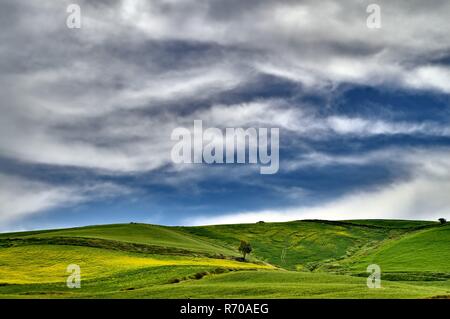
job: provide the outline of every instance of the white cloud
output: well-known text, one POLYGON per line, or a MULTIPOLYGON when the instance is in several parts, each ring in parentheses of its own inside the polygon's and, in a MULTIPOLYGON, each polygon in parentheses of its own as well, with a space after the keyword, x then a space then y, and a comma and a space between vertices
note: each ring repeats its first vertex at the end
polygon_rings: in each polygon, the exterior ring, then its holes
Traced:
POLYGON ((416 134, 435 136, 450 136, 450 130, 447 126, 439 125, 432 123, 423 122, 419 123, 395 122, 389 122, 384 120, 370 119, 366 119, 358 117, 353 118, 344 116, 331 116, 326 119, 328 125, 331 130, 338 134, 353 134, 362 136, 379 135, 396 135, 400 134, 411 135, 418 135, 416 134))
POLYGON ((0 229, 3 230, 9 226, 23 219, 47 210, 74 205, 94 199, 105 199, 114 196, 130 194, 133 191, 127 188, 109 183, 98 183, 82 185, 74 185, 64 186, 54 185, 44 182, 30 180, 25 178, 6 174, 0 173, 0 229))
POLYGON ((418 89, 434 89, 448 92, 446 68, 436 65, 429 69, 428 60, 420 60, 429 55, 435 55, 447 50, 450 44, 447 35, 450 30, 447 19, 450 8, 449 2, 439 1, 432 11, 422 3, 379 1, 382 17, 382 29, 372 30, 366 27, 366 8, 371 2, 349 1, 340 4, 333 1, 304 1, 300 3, 288 1, 252 2, 248 5, 236 2, 227 2, 227 9, 222 11, 224 4, 205 1, 183 1, 177 4, 165 1, 122 1, 123 26, 134 28, 152 39, 197 41, 219 43, 226 46, 238 46, 258 52, 245 61, 260 71, 298 81, 310 87, 323 87, 330 83, 350 82, 374 85, 385 84, 412 87, 418 89))
POLYGON ((309 207, 267 210, 252 212, 243 212, 211 217, 207 216, 193 217, 185 221, 190 225, 234 224, 239 223, 252 223, 262 220, 269 222, 277 222, 304 219, 344 220, 351 219, 397 219, 436 220, 441 217, 448 217, 449 213, 450 200, 447 195, 450 191, 450 180, 432 179, 425 177, 418 177, 411 181, 390 185, 380 190, 371 191, 348 195, 341 199, 321 205, 309 207))
MULTIPOLYGON (((270 99, 243 103, 217 103, 215 98, 255 82, 259 75, 269 74, 295 82, 308 92, 328 94, 340 84, 348 83, 416 90, 433 90, 450 93, 449 67, 432 61, 447 58, 450 46, 449 1, 435 1, 433 8, 423 1, 395 2, 379 1, 382 11, 382 29, 370 30, 365 25, 367 14, 365 1, 255 1, 226 0, 222 1, 195 0, 111 1, 80 1, 84 26, 79 30, 68 30, 65 24, 65 8, 71 1, 41 1, 37 4, 26 0, 5 0, 0 3, 0 41, 9 45, 0 47, 0 113, 0 156, 17 161, 60 166, 72 166, 123 174, 157 170, 170 163, 170 132, 174 127, 191 125, 194 119, 201 119, 216 127, 258 125, 282 128, 300 136, 323 139, 335 134, 365 137, 382 134, 415 134, 449 136, 449 129, 432 123, 391 122, 381 119, 338 116, 324 117, 315 113, 313 108, 270 99)), ((7 177, 3 177, 26 199, 22 204, 6 200, 15 194, 2 185, 0 197, 5 204, 4 216, 20 216, 48 209, 83 197, 84 191, 77 186, 59 187, 7 177)), ((402 194, 413 193, 412 188, 426 191, 433 186, 417 176, 414 184, 392 186, 402 194)), ((349 197, 346 203, 357 203, 357 199, 349 197)), ((347 208, 344 202, 335 207, 347 208)), ((320 156, 324 163, 332 160, 320 156)))
POLYGON ((69 187, 56 187, 43 183, 30 181, 17 177, 0 174, 0 224, 3 226, 14 221, 36 213, 45 210, 64 205, 76 203, 81 200, 80 195, 73 189, 69 187))
MULTIPOLYGON (((390 157, 409 168, 411 175, 407 180, 396 181, 386 185, 381 185, 374 189, 364 190, 346 195, 341 198, 307 207, 293 207, 256 211, 231 213, 218 216, 202 216, 192 217, 185 221, 190 225, 228 224, 235 223, 253 223, 261 220, 268 221, 288 221, 302 219, 322 219, 335 220, 358 219, 414 219, 435 220, 441 217, 448 218, 450 203, 450 165, 447 160, 450 155, 449 151, 431 152, 424 150, 422 151, 414 151, 397 158, 398 153, 392 152, 390 157)), ((357 159, 352 160, 345 158, 346 162, 356 163, 357 159)), ((371 160, 379 159, 374 153, 371 160)), ((369 156, 364 159, 369 162, 369 156)))
POLYGON ((450 93, 450 68, 445 66, 430 66, 422 66, 415 69, 409 74, 406 76, 405 83, 409 86, 413 88, 426 88, 433 89, 447 93, 450 93))
POLYGON ((39 6, 19 1, 4 2, 12 8, 17 5, 12 22, 3 26, 2 39, 10 46, 0 52, 0 68, 8 70, 0 76, 0 92, 3 98, 1 124, 0 155, 30 162, 126 172, 155 170, 169 163, 171 128, 190 122, 196 118, 210 120, 215 126, 261 124, 284 128, 297 133, 319 138, 331 134, 357 134, 361 136, 380 134, 425 134, 448 135, 448 129, 434 128, 432 124, 390 123, 370 119, 338 117, 318 118, 299 105, 286 105, 277 100, 260 101, 239 105, 214 105, 209 109, 199 108, 197 103, 244 85, 256 78, 259 73, 276 75, 303 84, 310 90, 325 90, 343 82, 365 83, 371 85, 387 83, 419 89, 433 89, 448 92, 448 68, 430 64, 422 58, 442 54, 449 46, 447 15, 450 4, 439 1, 437 10, 429 11, 422 3, 405 4, 382 1, 383 29, 376 31, 367 29, 365 4, 357 1, 346 3, 307 1, 300 3, 285 1, 252 2, 248 4, 235 1, 226 3, 205 1, 124 1, 95 4, 85 1, 80 2, 85 22, 80 30, 67 30, 61 15, 61 24, 56 23, 58 15, 69 1, 59 3, 45 1, 39 6), (184 55, 183 49, 157 51, 170 40, 191 41, 195 44, 216 47, 200 54, 184 55), (142 111, 153 112, 152 116, 139 116, 142 111))
POLYGON ((252 212, 244 212, 227 214, 212 217, 208 216, 192 217, 185 221, 190 225, 201 225, 247 223, 252 223, 262 220, 269 222, 277 222, 304 219, 321 219, 334 220, 357 219, 416 219, 435 220, 441 217, 447 217, 449 213, 450 200, 447 195, 450 191, 450 181, 441 179, 435 180, 422 177, 407 182, 390 185, 382 190, 349 195, 341 199, 317 206, 308 207, 267 210, 252 212))

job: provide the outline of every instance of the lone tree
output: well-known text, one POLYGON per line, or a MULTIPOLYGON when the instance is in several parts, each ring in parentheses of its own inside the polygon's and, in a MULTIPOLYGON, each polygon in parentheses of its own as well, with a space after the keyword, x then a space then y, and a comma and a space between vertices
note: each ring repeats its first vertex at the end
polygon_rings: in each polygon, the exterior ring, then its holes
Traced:
POLYGON ((441 224, 444 224, 448 221, 444 218, 440 218, 438 219, 441 224))
POLYGON ((243 258, 244 262, 245 260, 246 255, 251 253, 252 249, 251 244, 243 240, 241 240, 240 245, 238 250, 243 254, 243 258))

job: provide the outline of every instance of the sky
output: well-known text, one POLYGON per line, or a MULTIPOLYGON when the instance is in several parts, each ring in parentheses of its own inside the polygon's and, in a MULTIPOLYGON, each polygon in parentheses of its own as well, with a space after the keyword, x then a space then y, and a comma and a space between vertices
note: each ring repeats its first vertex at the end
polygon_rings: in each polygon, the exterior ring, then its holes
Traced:
POLYGON ((425 1, 354 1, 158 0, 72 0, 68 1, 2 0, 0 4, 0 232, 113 223, 141 222, 168 225, 195 225, 307 219, 345 219, 380 218, 433 220, 450 215, 450 2, 445 0, 425 1), (280 128, 280 166, 277 174, 261 175, 257 164, 175 164, 171 158, 171 132, 178 127, 192 127, 194 120, 202 120, 205 127, 280 128), (81 28, 67 28, 68 6, 75 2, 81 9, 81 28), (374 3, 380 7, 380 28, 369 28, 367 6, 374 3))

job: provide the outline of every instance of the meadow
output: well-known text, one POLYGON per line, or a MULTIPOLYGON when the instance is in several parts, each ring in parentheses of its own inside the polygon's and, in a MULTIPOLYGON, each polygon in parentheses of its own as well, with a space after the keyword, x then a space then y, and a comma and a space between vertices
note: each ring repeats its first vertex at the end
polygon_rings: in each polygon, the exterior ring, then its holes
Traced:
POLYGON ((0 234, 0 298, 450 298, 450 225, 424 221, 371 220, 336 221, 306 220, 281 223, 265 223, 188 227, 170 227, 135 223, 81 227, 77 228, 0 234), (371 264, 378 264, 382 271, 382 283, 379 289, 368 289, 366 267, 371 264), (68 274, 66 269, 69 264, 78 264, 81 270, 81 288, 70 289, 65 285, 68 274), (244 262, 237 248, 241 239, 251 243, 253 251, 244 262))

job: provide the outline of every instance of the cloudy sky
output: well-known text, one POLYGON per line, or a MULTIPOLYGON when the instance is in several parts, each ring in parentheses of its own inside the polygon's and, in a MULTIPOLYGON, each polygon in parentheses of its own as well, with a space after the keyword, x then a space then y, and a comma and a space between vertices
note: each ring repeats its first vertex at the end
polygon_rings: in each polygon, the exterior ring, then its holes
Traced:
POLYGON ((376 1, 381 9, 381 28, 367 28, 367 6, 375 1, 344 1, 168 0, 63 1, 45 0, 1 0, 0 10, 0 231, 5 231, 133 221, 171 225, 279 221, 309 218, 334 219, 370 218, 433 219, 450 216, 450 1, 376 1), (261 175, 256 165, 174 164, 171 160, 171 131, 177 127, 191 127, 195 119, 203 120, 206 127, 274 127, 280 129, 280 171, 273 175, 261 175), (76 2, 81 8, 81 29, 69 29, 66 24, 67 6, 76 2))

